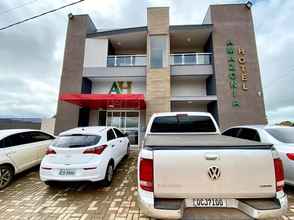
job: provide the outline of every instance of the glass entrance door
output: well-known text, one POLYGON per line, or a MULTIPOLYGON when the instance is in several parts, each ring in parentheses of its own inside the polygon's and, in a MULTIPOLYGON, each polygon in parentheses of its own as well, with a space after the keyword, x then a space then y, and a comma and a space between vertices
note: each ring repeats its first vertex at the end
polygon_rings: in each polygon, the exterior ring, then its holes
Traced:
POLYGON ((138 139, 139 135, 139 122, 140 120, 138 111, 107 111, 107 118, 106 122, 107 126, 113 126, 121 129, 123 132, 128 134, 128 136, 131 145, 138 145, 139 141, 138 139))

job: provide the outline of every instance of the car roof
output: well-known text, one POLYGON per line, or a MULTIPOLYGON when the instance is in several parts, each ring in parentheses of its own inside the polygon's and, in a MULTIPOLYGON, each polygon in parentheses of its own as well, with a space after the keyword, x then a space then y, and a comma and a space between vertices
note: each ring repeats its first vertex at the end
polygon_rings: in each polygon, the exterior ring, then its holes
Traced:
POLYGON ((227 130, 233 128, 245 128, 260 129, 275 128, 291 128, 291 127, 276 125, 259 124, 258 124, 254 125, 247 125, 233 126, 226 129, 227 130))
POLYGON ((113 128, 114 127, 102 126, 91 126, 89 127, 79 127, 71 129, 68 130, 60 133, 59 135, 63 135, 80 134, 97 134, 101 133, 105 131, 109 128, 113 128))
POLYGON ((35 131, 39 131, 41 130, 29 129, 2 129, 4 130, 0 130, 0 139, 1 139, 10 135, 24 132, 35 131))
POLYGON ((154 113, 153 115, 154 117, 161 116, 175 116, 181 114, 195 115, 200 116, 211 116, 211 114, 207 112, 163 112, 159 113, 154 113))
POLYGON ((264 128, 268 125, 255 124, 257 125, 247 125, 233 126, 229 128, 247 128, 262 129, 264 128))

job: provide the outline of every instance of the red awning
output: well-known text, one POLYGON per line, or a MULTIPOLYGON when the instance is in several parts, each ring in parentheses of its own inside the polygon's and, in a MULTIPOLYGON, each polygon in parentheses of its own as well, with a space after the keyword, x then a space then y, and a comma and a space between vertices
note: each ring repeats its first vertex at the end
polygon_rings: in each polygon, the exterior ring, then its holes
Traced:
POLYGON ((143 94, 84 94, 72 93, 68 93, 60 96, 60 100, 68 102, 83 107, 93 109, 145 109, 146 107, 143 94))

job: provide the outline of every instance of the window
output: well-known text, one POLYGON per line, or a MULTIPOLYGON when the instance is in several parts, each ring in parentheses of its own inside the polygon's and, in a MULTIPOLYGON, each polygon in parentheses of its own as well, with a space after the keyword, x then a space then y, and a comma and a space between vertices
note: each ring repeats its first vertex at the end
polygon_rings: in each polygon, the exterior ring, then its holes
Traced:
POLYGON ((0 141, 0 149, 3 148, 5 148, 6 147, 4 141, 4 139, 0 141))
POLYGON ((24 135, 22 134, 24 133, 19 133, 21 134, 14 134, 7 137, 2 140, 4 143, 5 147, 10 147, 15 146, 22 145, 27 143, 27 141, 24 135))
POLYGON ((176 116, 168 116, 156 117, 153 122, 151 128, 151 132, 155 133, 166 132, 170 133, 183 132, 216 132, 216 128, 213 122, 210 117, 204 116, 196 116, 182 115, 178 115, 176 116))
POLYGON ((108 141, 112 140, 116 138, 114 133, 112 129, 109 129, 107 132, 107 141, 108 141))
POLYGON ((285 143, 294 143, 294 128, 288 127, 290 128, 287 127, 283 128, 275 128, 265 129, 267 132, 279 141, 285 143))
POLYGON ((41 132, 30 132, 32 140, 32 142, 38 142, 43 141, 50 140, 54 139, 54 137, 45 133, 41 132))
POLYGON ((241 128, 232 128, 230 129, 229 129, 222 133, 222 135, 234 137, 238 137, 238 136, 240 129, 241 128))
POLYGON ((101 136, 97 135, 87 135, 78 134, 74 135, 67 135, 59 136, 53 141, 52 146, 56 147, 65 148, 75 148, 92 146, 98 144, 101 138, 101 136))
POLYGON ((150 52, 150 67, 153 68, 161 68, 166 67, 167 60, 166 49, 167 41, 167 37, 165 36, 151 36, 150 39, 150 52))
POLYGON ((123 137, 125 137, 124 133, 123 135, 121 131, 115 128, 114 127, 114 132, 115 130, 116 135, 118 138, 123 137))
POLYGON ((241 128, 240 134, 238 136, 239 138, 244 139, 255 141, 256 141, 260 142, 260 138, 258 132, 254 129, 245 128, 241 128))

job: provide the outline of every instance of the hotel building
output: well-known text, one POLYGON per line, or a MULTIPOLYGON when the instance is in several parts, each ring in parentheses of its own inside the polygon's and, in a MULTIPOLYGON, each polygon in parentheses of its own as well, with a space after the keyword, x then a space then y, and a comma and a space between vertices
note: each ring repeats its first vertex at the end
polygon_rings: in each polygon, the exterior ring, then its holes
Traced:
POLYGON ((176 25, 170 25, 169 8, 165 7, 147 8, 147 26, 101 31, 96 28, 88 15, 70 15, 67 32, 55 128, 56 134, 67 129, 79 126, 115 126, 120 128, 129 135, 132 144, 137 146, 144 131, 149 118, 153 113, 175 111, 203 111, 212 113, 222 129, 235 125, 266 123, 266 119, 252 16, 250 8, 243 4, 229 4, 225 5, 210 5, 202 24, 176 25))

